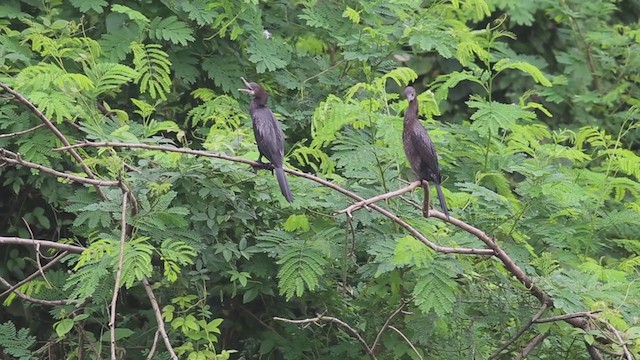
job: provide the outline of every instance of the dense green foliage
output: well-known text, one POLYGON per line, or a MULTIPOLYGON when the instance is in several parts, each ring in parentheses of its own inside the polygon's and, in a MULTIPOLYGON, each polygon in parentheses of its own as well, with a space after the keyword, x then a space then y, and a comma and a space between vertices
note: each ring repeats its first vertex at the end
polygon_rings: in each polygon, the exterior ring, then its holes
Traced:
MULTIPOLYGON (((599 309, 598 317, 615 327, 635 355, 640 354, 640 159, 638 155, 640 91, 640 7, 636 2, 610 0, 292 1, 224 0, 120 1, 118 5, 102 0, 11 0, 0 3, 0 80, 32 102, 74 144, 85 140, 168 145, 200 149, 247 159, 258 159, 246 99, 238 91, 241 76, 260 83, 270 92, 270 104, 287 134, 286 166, 317 175, 367 198, 403 187, 412 179, 401 145, 402 117, 406 104, 399 94, 408 83, 418 87, 421 114, 439 153, 445 193, 452 215, 488 233, 555 304, 544 317, 599 309)), ((370 346, 379 335, 374 352, 383 359, 445 359, 487 359, 539 310, 541 304, 501 263, 488 257, 436 253, 384 216, 361 209, 350 222, 340 211, 352 201, 333 189, 300 177, 288 176, 296 200, 289 205, 280 194, 274 176, 241 163, 155 150, 105 147, 78 149, 85 163, 99 179, 122 181, 133 193, 117 308, 117 343, 122 358, 140 359, 150 352, 157 325, 141 280, 151 280, 171 342, 180 358, 299 359, 369 358, 351 332, 333 323, 301 327, 272 318, 309 319, 320 314, 338 318, 357 330, 370 346), (390 316, 406 301, 406 307, 389 322, 395 328, 378 333, 390 316)), ((120 251, 122 191, 117 187, 95 187, 73 183, 35 169, 0 163, 0 236, 42 239, 87 247, 18 289, 36 299, 74 301, 49 307, 6 294, 0 319, 0 357, 94 359, 109 357, 109 315, 120 251)), ((561 321, 534 325, 503 354, 512 359, 536 334, 549 334, 529 359, 589 359, 584 344, 609 336, 603 347, 621 353, 611 332, 602 327, 587 332, 561 321)), ((19 153, 23 160, 86 177, 84 171, 68 152, 51 150, 64 145, 47 127, 16 136, 0 137, 0 148, 19 153)), ((484 248, 475 236, 435 218, 425 219, 412 203, 422 201, 421 190, 381 203, 439 245, 484 248)), ((54 254, 24 246, 3 244, 0 275, 13 285, 35 271, 54 254)), ((41 119, 7 92, 0 91, 0 135, 21 131, 41 124, 41 119)), ((154 358, 169 358, 161 339, 154 358)))

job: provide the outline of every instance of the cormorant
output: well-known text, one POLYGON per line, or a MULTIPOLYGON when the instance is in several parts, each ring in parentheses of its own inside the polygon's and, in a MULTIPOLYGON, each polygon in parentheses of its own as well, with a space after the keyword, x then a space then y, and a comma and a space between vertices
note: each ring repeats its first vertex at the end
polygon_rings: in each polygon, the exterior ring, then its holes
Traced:
POLYGON ((250 106, 250 112, 252 119, 255 138, 259 153, 258 162, 262 163, 262 157, 265 156, 270 162, 275 172, 280 189, 287 201, 292 202, 294 198, 287 181, 285 173, 283 169, 284 149, 284 134, 271 110, 266 105, 268 98, 268 93, 258 84, 254 82, 248 82, 243 78, 241 78, 246 87, 246 89, 237 89, 252 96, 252 100, 250 106))
MULTIPOLYGON (((448 209, 446 203, 441 187, 441 176, 438 163, 438 159, 436 151, 427 131, 418 119, 418 103, 416 91, 411 85, 405 88, 404 93, 408 100, 409 104, 404 116, 403 143, 406 156, 417 179, 423 181, 431 182, 435 184, 440 204, 445 216, 449 219, 448 209)), ((429 202, 429 189, 428 184, 423 184, 424 192, 423 215, 428 218, 429 202)))

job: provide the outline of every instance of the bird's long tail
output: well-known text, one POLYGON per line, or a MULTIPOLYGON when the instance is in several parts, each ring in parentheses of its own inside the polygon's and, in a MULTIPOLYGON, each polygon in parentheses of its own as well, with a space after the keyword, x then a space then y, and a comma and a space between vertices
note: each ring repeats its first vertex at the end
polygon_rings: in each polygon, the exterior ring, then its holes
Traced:
POLYGON ((294 198, 288 183, 284 170, 280 167, 281 168, 275 168, 275 172, 278 183, 281 191, 284 196, 288 202, 293 202, 294 198))
POLYGON ((443 212, 448 220, 450 219, 446 202, 444 195, 441 188, 440 184, 436 183, 435 184, 436 188, 441 208, 442 208, 443 212))

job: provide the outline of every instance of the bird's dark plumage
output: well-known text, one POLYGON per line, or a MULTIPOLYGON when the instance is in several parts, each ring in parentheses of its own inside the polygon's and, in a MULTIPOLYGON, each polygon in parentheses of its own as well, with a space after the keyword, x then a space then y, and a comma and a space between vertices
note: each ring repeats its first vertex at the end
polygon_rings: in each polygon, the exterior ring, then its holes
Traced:
POLYGON ((241 78, 247 88, 238 90, 244 92, 252 96, 252 100, 250 106, 250 112, 252 119, 255 138, 260 155, 258 160, 260 163, 263 155, 269 160, 275 171, 276 177, 283 195, 289 202, 293 202, 293 195, 288 184, 285 173, 283 169, 284 149, 284 134, 271 110, 266 105, 268 98, 268 93, 258 84, 254 82, 248 82, 243 78, 241 78))
MULTIPOLYGON (((416 90, 409 85, 404 92, 409 102, 404 118, 403 142, 405 153, 414 173, 419 180, 425 180, 435 185, 441 207, 448 220, 449 218, 446 202, 441 187, 441 176, 438 163, 438 159, 436 151, 427 131, 418 119, 418 104, 416 90)), ((429 207, 428 185, 424 185, 425 197, 425 202, 423 206, 423 213, 427 218, 429 207)))

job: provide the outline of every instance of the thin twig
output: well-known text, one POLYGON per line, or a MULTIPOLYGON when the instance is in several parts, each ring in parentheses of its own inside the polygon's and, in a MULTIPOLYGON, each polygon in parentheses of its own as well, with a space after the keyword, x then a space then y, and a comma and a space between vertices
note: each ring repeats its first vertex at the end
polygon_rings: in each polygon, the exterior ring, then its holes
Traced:
POLYGON ((524 360, 529 354, 532 351, 540 344, 544 341, 544 340, 549 334, 548 330, 547 332, 539 334, 536 336, 531 340, 530 340, 517 357, 514 358, 514 360, 524 360))
POLYGON ((424 359, 407 337, 399 330, 395 327, 393 326, 389 326, 389 328, 397 332, 407 343, 413 350, 416 354, 421 360, 425 360, 424 359))
POLYGON ((154 338, 152 344, 152 346, 146 359, 149 360, 151 360, 152 359, 154 355, 156 350, 160 332, 158 329, 155 333, 154 338))
POLYGON ((352 212, 356 211, 364 206, 366 208, 368 205, 379 201, 384 200, 404 194, 413 190, 421 185, 421 181, 414 181, 408 186, 395 191, 390 192, 373 197, 356 203, 344 209, 339 211, 338 213, 346 213, 350 217, 352 217, 352 212))
POLYGON ((64 251, 41 268, 42 269, 37 270, 27 277, 19 282, 15 284, 8 289, 4 292, 0 294, 0 298, 1 298, 9 294, 24 284, 39 276, 43 272, 45 271, 57 263, 69 253, 64 251))
POLYGON ((178 360, 178 358, 171 344, 166 331, 164 322, 162 318, 162 314, 158 303, 153 292, 153 290, 146 277, 142 279, 142 283, 152 306, 153 312, 155 316, 158 328, 158 332, 159 331, 162 337, 168 352, 169 352, 171 359, 178 360))
MULTIPOLYGON (((25 294, 21 292, 16 289, 12 290, 16 295, 22 299, 27 301, 44 305, 51 306, 67 305, 76 303, 78 301, 62 300, 47 300, 37 299, 25 294)), ((0 281, 5 287, 9 288, 13 288, 14 286, 2 277, 0 277, 0 281)))
POLYGON ((302 324, 317 323, 322 321, 335 323, 343 327, 349 332, 362 344, 370 358, 375 360, 376 358, 375 354, 362 337, 355 329, 343 321, 334 317, 322 316, 318 316, 313 318, 299 320, 295 320, 277 317, 273 317, 273 320, 280 321, 288 323, 297 324, 302 324))
POLYGON ((408 304, 413 301, 414 298, 411 299, 406 301, 402 301, 401 305, 389 316, 379 331, 371 347, 371 348, 374 352, 376 348, 383 333, 387 328, 390 324, 390 323, 406 306, 408 304))
POLYGON ((519 338, 537 321, 548 308, 548 304, 543 304, 537 313, 527 321, 527 323, 523 326, 504 344, 497 350, 493 354, 490 359, 495 359, 499 357, 499 355, 519 338))
POLYGON ((612 332, 618 341, 619 345, 622 347, 625 360, 635 360, 629 349, 618 330, 607 321, 596 316, 592 314, 589 314, 588 317, 592 319, 602 323, 606 326, 608 330, 612 332))
MULTIPOLYGON (((136 148, 180 153, 212 158, 216 158, 228 161, 247 164, 253 166, 260 166, 261 164, 255 161, 226 155, 197 150, 158 145, 154 145, 134 143, 94 142, 84 142, 70 146, 66 146, 54 150, 61 151, 71 148, 98 147, 113 147, 136 148)), ((369 207, 395 222, 400 226, 404 228, 420 241, 435 251, 443 253, 453 253, 479 255, 494 255, 493 251, 489 249, 459 248, 446 247, 435 244, 426 238, 423 234, 391 212, 375 204, 371 204, 369 207)), ((358 201, 364 201, 364 198, 331 182, 310 174, 295 170, 285 168, 284 171, 295 176, 302 177, 330 188, 358 201)), ((457 220, 458 224, 467 224, 457 220)), ((431 210, 437 215, 439 212, 431 210)))
POLYGON ((0 138, 7 138, 14 137, 26 134, 34 131, 45 126, 45 124, 40 124, 36 126, 26 130, 14 132, 15 133, 1 134, 0 133, 0 138))
POLYGON ((99 188, 99 186, 118 186, 118 181, 114 181, 98 180, 94 178, 84 178, 79 176, 61 172, 44 166, 21 159, 19 154, 15 154, 15 158, 8 158, 5 154, 7 153, 14 154, 4 149, 0 149, 0 160, 10 164, 19 165, 39 170, 43 172, 75 182, 93 185, 99 188))
POLYGON ((601 312, 603 310, 596 310, 592 311, 580 312, 575 313, 567 314, 556 316, 540 319, 536 319, 533 323, 545 323, 549 322, 562 321, 574 318, 587 318, 594 314, 601 312))
MULTIPOLYGON (((5 84, 0 82, 0 87, 15 97, 18 101, 24 105, 45 124, 64 145, 67 146, 71 145, 69 141, 66 138, 46 116, 31 102, 22 95, 5 84)), ((68 151, 83 169, 89 179, 96 179, 90 168, 85 164, 82 158, 75 149, 69 149, 68 151)), ((91 183, 95 187, 96 191, 103 200, 108 199, 99 186, 101 184, 91 183)))
POLYGON ((127 234, 127 203, 129 192, 127 191, 123 191, 122 207, 121 212, 121 231, 119 253, 118 263, 115 278, 115 282, 113 296, 110 309, 111 313, 110 321, 111 345, 111 354, 112 360, 117 360, 116 355, 116 311, 117 302, 121 279, 124 259, 125 245, 127 234))

